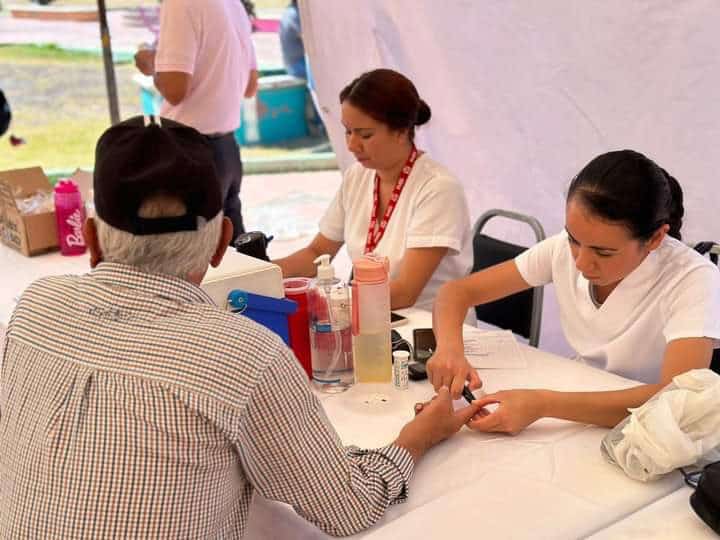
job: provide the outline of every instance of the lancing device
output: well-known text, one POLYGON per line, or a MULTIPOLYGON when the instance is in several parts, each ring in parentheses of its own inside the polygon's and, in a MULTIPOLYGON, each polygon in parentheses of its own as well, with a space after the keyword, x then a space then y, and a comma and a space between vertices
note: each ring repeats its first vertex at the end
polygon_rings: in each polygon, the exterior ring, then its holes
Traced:
POLYGON ((477 399, 474 395, 470 390, 468 386, 464 386, 462 392, 462 397, 463 397, 468 401, 471 405, 473 401, 477 399))

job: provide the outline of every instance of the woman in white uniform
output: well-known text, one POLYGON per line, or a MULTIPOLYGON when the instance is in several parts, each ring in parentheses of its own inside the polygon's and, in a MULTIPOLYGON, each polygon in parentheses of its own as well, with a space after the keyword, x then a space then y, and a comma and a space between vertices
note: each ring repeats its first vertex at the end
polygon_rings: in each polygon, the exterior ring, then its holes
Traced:
POLYGON ((720 273, 714 265, 679 240, 684 209, 682 191, 677 181, 651 160, 635 151, 623 150, 604 154, 591 161, 574 179, 569 188, 566 205, 566 226, 563 232, 532 247, 516 258, 441 287, 434 309, 434 326, 438 343, 437 351, 428 364, 428 374, 436 389, 447 385, 456 398, 466 380, 475 389, 482 383, 463 355, 461 327, 467 306, 489 302, 535 286, 553 283, 558 297, 562 327, 568 341, 584 362, 644 383, 631 389, 608 392, 557 392, 546 390, 514 390, 497 392, 481 400, 484 404, 497 403, 497 409, 491 414, 474 418, 468 425, 476 430, 516 433, 543 416, 611 427, 624 418, 629 407, 639 407, 681 372, 709 366, 715 341, 720 338, 720 273))
POLYGON ((432 113, 411 81, 401 74, 389 69, 378 69, 361 75, 341 91, 340 96, 343 124, 346 131, 346 145, 358 161, 346 171, 341 187, 320 223, 319 232, 309 245, 285 258, 273 261, 281 267, 284 276, 314 276, 317 271, 313 262, 317 256, 327 253, 334 257, 345 243, 352 260, 370 251, 388 257, 390 262, 391 305, 393 309, 412 306, 430 309, 438 289, 444 282, 467 275, 472 265, 472 252, 469 213, 463 189, 458 180, 443 167, 414 146, 415 127, 427 123, 432 113))

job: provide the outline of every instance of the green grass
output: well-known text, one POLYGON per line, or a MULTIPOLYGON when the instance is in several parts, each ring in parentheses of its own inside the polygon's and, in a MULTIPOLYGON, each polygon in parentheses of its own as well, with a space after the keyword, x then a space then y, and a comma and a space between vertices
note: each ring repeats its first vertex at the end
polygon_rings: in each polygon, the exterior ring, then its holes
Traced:
POLYGON ((45 169, 61 168, 66 169, 92 165, 95 144, 100 135, 109 125, 109 119, 90 120, 84 119, 77 122, 51 122, 35 127, 24 128, 19 133, 28 143, 17 147, 10 147, 7 137, 0 138, 0 143, 4 147, 0 154, 0 170, 28 167, 40 165, 45 169))
MULTIPOLYGON (((92 167, 96 141, 105 129, 109 128, 109 120, 100 119, 94 120, 84 119, 76 122, 49 123, 22 131, 21 135, 27 140, 26 144, 11 149, 6 137, 0 138, 0 143, 4 148, 0 153, 0 170, 29 167, 40 165, 45 169, 64 169, 71 170, 78 167, 87 168, 92 167)), ((296 141, 270 146, 242 147, 242 158, 284 158, 307 153, 313 146, 322 145, 323 140, 308 137, 296 141)))
POLYGON ((101 57, 96 53, 89 51, 72 51, 63 49, 55 45, 25 44, 27 45, 0 45, 0 62, 6 61, 9 62, 43 63, 52 62, 101 62, 101 57))
MULTIPOLYGON (((5 90, 13 109, 13 123, 9 131, 25 139, 27 143, 17 147, 10 147, 7 135, 0 139, 0 170, 39 165, 46 169, 71 169, 93 165, 95 143, 99 136, 109 125, 102 61, 100 53, 89 51, 68 51, 56 45, 0 45, 0 71, 3 75, 5 90)), ((325 140, 305 139, 272 146, 243 147, 242 152, 243 158, 275 158, 315 151, 325 140)), ((130 80, 136 69, 130 64, 119 65, 116 61, 116 73, 122 118, 139 113, 138 89, 130 80)), ((154 0, 107 0, 108 8, 155 4, 154 0)), ((255 4, 257 9, 284 7, 288 0, 256 0, 255 4)), ((55 5, 93 5, 96 0, 56 0, 55 5)), ((16 0, 21 4, 27 0, 16 0)))

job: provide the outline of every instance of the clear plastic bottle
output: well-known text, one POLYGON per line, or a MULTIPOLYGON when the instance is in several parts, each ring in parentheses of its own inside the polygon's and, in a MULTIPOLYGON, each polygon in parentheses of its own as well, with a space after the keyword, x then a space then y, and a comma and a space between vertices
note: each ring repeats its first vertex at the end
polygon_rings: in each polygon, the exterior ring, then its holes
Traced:
POLYGON ((310 336, 310 346, 313 380, 321 391, 332 393, 342 392, 351 386, 354 381, 349 289, 344 282, 335 276, 334 269, 330 263, 330 255, 324 254, 313 261, 318 265, 317 276, 311 285, 308 295, 308 309, 310 336))

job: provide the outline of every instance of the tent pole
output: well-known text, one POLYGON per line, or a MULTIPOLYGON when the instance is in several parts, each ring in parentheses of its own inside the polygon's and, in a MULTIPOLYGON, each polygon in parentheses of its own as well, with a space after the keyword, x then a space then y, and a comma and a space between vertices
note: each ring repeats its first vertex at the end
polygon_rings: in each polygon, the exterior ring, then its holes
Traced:
POLYGON ((111 124, 116 124, 120 120, 117 88, 112 53, 111 39, 107 19, 107 13, 105 0, 98 0, 98 9, 104 68, 109 105, 111 124))

